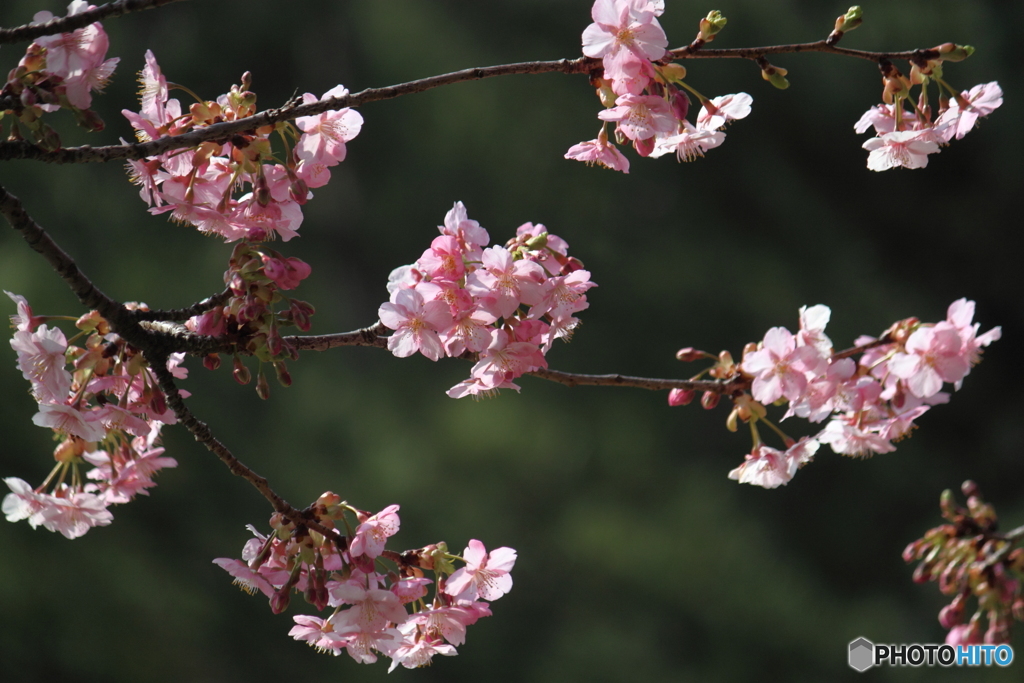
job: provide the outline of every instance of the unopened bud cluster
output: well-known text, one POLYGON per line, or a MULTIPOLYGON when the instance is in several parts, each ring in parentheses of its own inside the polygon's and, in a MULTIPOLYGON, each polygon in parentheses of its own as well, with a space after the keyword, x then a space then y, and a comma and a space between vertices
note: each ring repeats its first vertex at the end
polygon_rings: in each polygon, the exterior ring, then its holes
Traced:
MULTIPOLYGON (((308 332, 314 309, 312 304, 285 296, 280 291, 293 289, 312 272, 306 263, 295 257, 285 257, 265 245, 242 240, 234 247, 224 279, 231 295, 226 302, 188 320, 185 327, 199 334, 215 337, 235 346, 239 352, 256 357, 261 365, 257 373, 257 391, 263 399, 269 398, 269 389, 263 369, 263 363, 271 363, 282 386, 292 383, 284 360, 298 358, 298 352, 280 333, 281 328, 293 325, 308 332), (288 307, 281 310, 276 308, 283 303, 288 307)), ((235 380, 245 385, 251 380, 251 374, 236 354, 233 369, 235 380)), ((204 366, 214 369, 220 365, 219 354, 210 354, 204 360, 204 366)))
POLYGON ((919 561, 913 576, 915 582, 922 583, 934 580, 943 594, 954 598, 939 612, 939 621, 949 632, 945 641, 950 645, 984 644, 1003 644, 1011 642, 1011 627, 1014 621, 1024 621, 1024 595, 1021 590, 1024 577, 1024 548, 1016 547, 1018 538, 998 533, 996 513, 993 506, 984 501, 975 482, 967 481, 960 488, 967 499, 965 507, 957 503, 952 490, 945 490, 940 499, 941 514, 949 523, 931 529, 907 547, 903 555, 905 562, 919 561), (967 620, 967 604, 972 597, 976 600, 976 611, 967 620))
POLYGON ((503 546, 488 553, 481 541, 471 540, 461 556, 450 553, 443 542, 399 553, 385 549, 388 539, 400 530, 399 505, 392 505, 373 515, 349 505, 328 491, 302 514, 327 534, 290 521, 277 512, 269 521, 273 531, 266 537, 249 526, 255 537, 246 543, 240 559, 219 558, 213 561, 234 577, 235 583, 248 593, 262 592, 269 600, 272 611, 279 613, 287 609, 294 594, 301 594, 306 602, 322 612, 331 610, 328 616, 296 615, 289 635, 323 652, 338 655, 346 652, 359 663, 376 663, 378 652, 392 659, 391 670, 401 665, 409 669, 427 665, 434 655, 452 656, 465 641, 466 628, 491 613, 488 602, 498 599, 512 588, 511 570, 517 558, 516 551, 503 546), (357 523, 353 531, 350 516, 357 523))

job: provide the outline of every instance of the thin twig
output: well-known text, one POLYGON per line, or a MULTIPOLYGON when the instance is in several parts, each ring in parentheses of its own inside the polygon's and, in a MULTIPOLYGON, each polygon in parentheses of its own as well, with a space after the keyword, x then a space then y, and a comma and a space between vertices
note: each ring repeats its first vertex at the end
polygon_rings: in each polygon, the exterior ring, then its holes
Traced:
MULTIPOLYGON (((119 159, 138 159, 157 156, 173 150, 195 147, 206 141, 226 141, 234 134, 254 131, 261 127, 342 108, 359 106, 456 83, 514 74, 534 74, 558 72, 568 74, 597 73, 602 69, 600 59, 582 58, 527 62, 466 69, 381 88, 371 88, 355 93, 307 104, 290 103, 278 109, 269 109, 246 118, 214 124, 175 136, 166 136, 150 142, 94 147, 88 145, 48 151, 24 140, 0 142, 0 160, 29 159, 59 164, 70 163, 104 162, 119 159)), ((734 58, 755 59, 766 54, 821 52, 859 58, 877 62, 889 59, 922 59, 935 50, 918 50, 898 52, 870 52, 836 47, 823 40, 817 42, 748 48, 702 49, 693 52, 689 46, 672 51, 673 57, 680 59, 734 58)))
POLYGON ((74 31, 96 22, 134 12, 155 8, 175 2, 180 0, 118 0, 77 14, 64 17, 57 17, 39 24, 27 24, 22 26, 0 30, 0 44, 30 41, 43 36, 74 31))
POLYGON ((572 373, 549 369, 534 370, 527 374, 571 387, 580 386, 616 386, 638 388, 658 391, 662 390, 679 389, 698 391, 706 391, 729 395, 740 393, 750 387, 750 381, 740 376, 726 381, 712 380, 685 380, 636 377, 617 374, 596 375, 572 373))
POLYGON ((227 466, 231 473, 244 479, 254 486, 264 498, 268 500, 275 511, 280 513, 297 525, 313 529, 329 538, 338 539, 337 530, 330 529, 291 505, 271 488, 267 479, 260 475, 240 461, 223 443, 214 436, 208 425, 197 418, 186 405, 174 381, 173 377, 166 367, 167 357, 157 353, 147 355, 151 368, 167 398, 167 402, 174 412, 179 422, 192 434, 196 441, 204 446, 227 466))
POLYGON ((381 348, 387 348, 387 337, 381 336, 389 330, 379 321, 372 325, 350 332, 312 336, 292 336, 284 338, 284 342, 292 345, 299 350, 323 351, 340 346, 369 346, 381 348))
POLYGON ((692 46, 674 49, 671 53, 675 59, 720 59, 725 58, 752 59, 769 54, 784 54, 808 52, 820 52, 863 59, 876 62, 895 59, 917 60, 934 58, 937 52, 931 49, 891 52, 874 52, 842 48, 830 45, 824 39, 818 42, 768 46, 748 48, 734 48, 714 49, 702 47, 698 50, 693 50, 692 46))
POLYGON ((224 303, 231 295, 231 289, 225 290, 184 308, 164 310, 155 309, 130 311, 134 318, 139 321, 183 321, 206 312, 215 307, 224 303))

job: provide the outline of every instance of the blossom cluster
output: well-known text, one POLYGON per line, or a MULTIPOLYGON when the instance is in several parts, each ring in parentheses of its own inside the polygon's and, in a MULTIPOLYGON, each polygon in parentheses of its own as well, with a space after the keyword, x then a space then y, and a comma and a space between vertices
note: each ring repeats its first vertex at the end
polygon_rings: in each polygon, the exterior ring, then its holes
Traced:
MULTIPOLYGON (((330 169, 346 157, 346 144, 360 132, 363 120, 359 112, 346 108, 314 116, 298 117, 293 124, 286 122, 232 135, 228 141, 207 141, 191 149, 170 151, 160 155, 127 162, 130 175, 153 214, 171 213, 172 220, 193 225, 205 233, 220 235, 228 242, 240 239, 263 241, 279 236, 286 242, 296 235, 303 218, 301 207, 311 196, 310 188, 322 187, 330 180, 330 169), (276 158, 271 146, 271 135, 276 132, 295 147, 285 150, 283 163, 272 163, 276 158)), ((178 100, 169 98, 169 86, 151 50, 146 52, 146 65, 140 74, 140 112, 123 111, 141 142, 184 133, 221 122, 237 120, 256 114, 256 95, 250 91, 251 77, 247 72, 229 92, 212 101, 196 101, 185 112, 178 100)), ((322 99, 345 96, 349 91, 339 85, 325 93, 322 99)), ((301 98, 306 105, 319 100, 308 92, 301 98)))
POLYGON ((396 268, 389 276, 390 301, 379 306, 379 321, 396 332, 388 338, 388 347, 397 357, 406 357, 418 352, 435 361, 444 356, 473 355, 477 360, 469 378, 447 391, 450 397, 490 395, 503 388, 520 389, 512 380, 528 372, 547 367, 545 356, 557 338, 568 339, 580 321, 574 315, 589 306, 585 292, 595 285, 579 260, 567 255, 568 244, 540 224, 524 223, 507 245, 488 247, 490 235, 477 221, 469 219, 463 203, 457 202, 439 227, 440 235, 414 264, 396 268))
MULTIPOLYGON (((961 139, 974 127, 980 117, 987 116, 1002 104, 1002 91, 998 83, 994 82, 976 85, 968 91, 958 92, 949 89, 951 96, 942 98, 936 117, 932 121, 932 111, 924 97, 916 104, 907 97, 898 97, 889 104, 883 103, 870 108, 854 126, 856 133, 864 133, 871 127, 876 134, 862 145, 869 153, 867 165, 870 170, 881 171, 897 167, 922 168, 927 165, 928 155, 939 152, 941 147, 956 139, 961 139), (907 110, 903 105, 907 100, 914 104, 913 110, 907 110)), ((947 85, 940 79, 940 84, 948 89, 947 85)))
MULTIPOLYGON (((9 97, 15 102, 14 108, 0 112, 0 119, 5 112, 27 127, 39 144, 48 149, 60 148, 60 139, 56 132, 41 120, 42 114, 64 108, 74 112, 79 124, 95 131, 102 130, 105 124, 91 109, 92 93, 102 91, 119 62, 119 58, 106 59, 109 42, 108 37, 101 24, 97 22, 71 32, 40 37, 31 43, 17 67, 10 72, 7 80, 0 92, 0 97, 9 97)), ((96 7, 83 0, 73 0, 68 7, 68 17, 96 7)), ((44 23, 54 18, 50 11, 40 11, 34 17, 33 24, 44 23)), ((18 123, 12 123, 12 136, 18 136, 18 123)))
MULTIPOLYGON (((15 476, 4 480, 12 492, 3 499, 2 510, 8 521, 28 520, 33 529, 39 525, 72 539, 84 535, 91 527, 108 525, 112 520, 110 505, 125 503, 155 485, 152 478, 156 471, 178 464, 158 446, 161 426, 177 421, 144 356, 110 331, 106 321, 94 311, 78 319, 75 324, 83 341, 81 346, 71 345, 60 328, 47 326, 50 317, 35 315, 24 297, 7 293, 17 304, 18 313, 11 318, 15 330, 11 344, 17 354, 18 366, 31 385, 31 393, 40 406, 32 422, 55 431, 58 442, 54 455, 57 464, 40 487, 34 488, 15 476)), ((173 354, 166 367, 175 377, 184 378, 188 372, 179 366, 184 354, 173 354)))
MULTIPOLYGON (((879 338, 861 336, 852 350, 835 353, 825 330, 831 314, 827 306, 802 307, 796 335, 781 326, 770 329, 760 343, 746 345, 741 363, 736 365, 728 351, 716 356, 686 348, 677 355, 682 361, 716 357, 716 365, 702 372, 723 380, 744 379, 751 389, 733 397, 734 407, 726 425, 735 432, 738 420, 750 423, 754 444, 744 463, 730 472, 729 478, 771 489, 789 482, 799 468, 811 460, 821 444, 828 444, 836 453, 860 458, 896 450, 893 444, 908 435, 931 406, 949 401, 949 394, 941 390, 947 382, 958 389, 973 365, 980 360, 982 349, 1001 337, 999 326, 979 335, 979 324, 973 322, 975 303, 962 298, 949 306, 945 322, 921 323, 916 317, 897 322, 879 338), (796 416, 816 424, 829 420, 817 435, 793 440, 767 419, 767 404, 789 403, 783 419, 796 416), (757 426, 760 421, 781 436, 787 449, 783 451, 763 444, 757 426), (859 362, 850 357, 860 353, 859 362)), ((694 399, 693 391, 673 390, 669 397, 670 405, 683 405, 694 399)), ((705 407, 713 407, 718 395, 704 401, 705 407)))
MULTIPOLYGON (((582 36, 584 56, 602 59, 603 76, 593 80, 605 109, 598 116, 604 123, 596 139, 578 144, 569 149, 564 157, 628 173, 629 161, 608 138, 607 122, 615 122, 615 137, 620 144, 629 139, 640 156, 659 157, 673 152, 680 161, 690 161, 723 143, 726 134, 720 130, 729 122, 749 115, 752 99, 746 92, 707 99, 683 82, 686 72, 680 64, 656 64, 669 56, 667 38, 657 19, 664 11, 664 2, 660 0, 596 0, 592 8, 593 23, 587 27, 582 36), (695 124, 687 119, 690 102, 687 90, 702 102, 695 124)), ((725 18, 714 12, 702 22, 698 40, 709 42, 725 23, 725 18)))
POLYGON ((1024 621, 1024 548, 1014 547, 1016 540, 996 532, 998 519, 993 506, 984 501, 976 484, 967 480, 960 489, 967 498, 966 508, 957 504, 952 490, 943 491, 940 501, 942 516, 949 522, 930 530, 921 538, 908 545, 903 554, 905 562, 920 561, 913 574, 914 582, 923 583, 934 579, 943 594, 954 598, 939 613, 940 624, 948 631, 946 643, 952 645, 985 644, 1002 644, 1011 642, 1011 627, 1014 621, 1024 621), (965 623, 967 601, 973 597, 977 600, 977 612, 965 623), (983 627, 987 618, 988 628, 983 627))
MULTIPOLYGON (((189 319, 185 324, 188 329, 198 334, 216 337, 234 345, 247 354, 255 356, 260 362, 256 387, 261 398, 269 398, 269 386, 262 368, 264 363, 272 363, 281 384, 287 387, 291 382, 285 363, 286 358, 297 359, 299 353, 280 333, 280 327, 294 325, 307 332, 315 309, 307 302, 285 296, 280 291, 294 289, 312 272, 308 264, 295 257, 286 257, 262 244, 241 240, 234 248, 223 278, 231 295, 225 302, 189 319), (287 308, 278 312, 275 307, 285 301, 287 308)), ((234 378, 242 384, 247 384, 252 376, 237 355, 234 359, 234 378)), ((214 369, 220 365, 219 354, 209 354, 204 360, 204 366, 214 369)))
POLYGON ((235 583, 248 593, 263 592, 275 614, 287 609, 294 591, 302 594, 307 602, 320 610, 332 609, 330 616, 296 615, 289 635, 335 657, 345 651, 359 663, 375 663, 379 652, 392 660, 391 667, 415 668, 429 664, 434 655, 452 656, 465 641, 467 627, 492 613, 488 602, 498 599, 512 588, 511 570, 516 560, 516 550, 503 546, 488 553, 481 541, 471 540, 461 556, 450 554, 444 542, 400 553, 386 550, 387 540, 400 530, 399 505, 391 505, 374 515, 351 506, 327 491, 306 512, 329 535, 295 524, 277 513, 271 518, 272 532, 266 537, 249 525, 255 537, 245 544, 241 559, 219 558, 213 561, 234 577, 235 583), (381 574, 384 559, 394 564, 394 570, 381 574), (354 515, 358 524, 353 532, 346 515, 354 515), (455 562, 465 563, 456 570, 455 562))

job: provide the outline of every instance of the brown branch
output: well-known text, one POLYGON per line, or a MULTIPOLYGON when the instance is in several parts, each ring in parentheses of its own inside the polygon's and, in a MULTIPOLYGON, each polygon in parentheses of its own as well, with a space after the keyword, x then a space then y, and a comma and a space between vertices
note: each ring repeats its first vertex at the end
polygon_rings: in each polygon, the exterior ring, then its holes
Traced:
POLYGON ((387 348, 387 337, 380 336, 389 329, 378 321, 370 326, 350 332, 313 336, 292 336, 284 338, 284 342, 292 345, 299 350, 323 351, 340 346, 369 346, 381 348, 387 348))
POLYGON ((683 380, 635 377, 617 374, 596 375, 572 373, 549 369, 540 369, 527 374, 571 387, 582 386, 616 386, 638 388, 658 391, 662 390, 679 389, 711 392, 729 395, 741 393, 750 387, 750 380, 738 377, 726 381, 710 380, 683 380))
POLYGON ((0 28, 0 44, 30 41, 43 36, 74 31, 96 22, 130 13, 160 7, 180 0, 117 0, 77 14, 64 17, 56 17, 46 22, 5 29, 0 28))
MULTIPOLYGON (((749 387, 750 381, 743 378, 722 381, 710 380, 706 381, 633 377, 618 374, 598 375, 580 374, 548 369, 540 369, 527 374, 571 387, 580 386, 616 386, 640 388, 651 390, 669 390, 675 388, 729 394, 740 393, 749 387)), ((315 336, 293 336, 284 339, 300 350, 322 351, 343 346, 369 346, 386 349, 388 337, 382 335, 390 330, 379 321, 372 325, 352 332, 315 336)), ((466 360, 476 361, 476 354, 466 354, 466 360)))
POLYGON ((19 199, 0 185, 0 212, 31 248, 42 256, 65 282, 83 305, 87 308, 97 310, 110 325, 112 330, 136 348, 152 353, 159 352, 165 355, 172 352, 183 350, 199 354, 208 353, 224 344, 221 340, 195 335, 180 327, 150 323, 142 324, 135 318, 135 313, 101 291, 82 271, 73 259, 25 211, 19 199))
POLYGON ((159 353, 147 353, 146 356, 161 388, 167 396, 167 402, 174 412, 180 424, 192 434, 196 441, 203 445, 227 466, 231 473, 244 479, 254 486, 264 498, 268 500, 275 511, 280 513, 297 525, 313 529, 327 537, 339 541, 338 533, 316 521, 311 515, 292 506, 271 488, 267 479, 258 474, 235 457, 225 445, 214 436, 208 425, 197 418, 186 405, 174 381, 173 377, 166 367, 167 357, 159 353))
POLYGON ((184 308, 164 310, 155 309, 145 310, 135 310, 131 312, 134 318, 139 321, 184 321, 201 314, 225 302, 231 295, 231 289, 225 290, 184 308))
MULTIPOLYGON (((369 88, 357 93, 308 104, 289 103, 278 109, 270 109, 242 119, 219 123, 175 136, 166 136, 150 142, 94 147, 88 145, 48 151, 26 141, 0 141, 0 160, 29 159, 59 164, 68 163, 105 162, 117 159, 139 159, 156 156, 174 150, 194 147, 206 141, 225 141, 233 134, 254 131, 261 127, 342 108, 359 106, 457 83, 513 74, 534 74, 558 72, 568 74, 592 73, 601 70, 601 60, 582 57, 574 59, 527 62, 467 69, 380 88, 369 88)), ((918 50, 899 52, 870 52, 836 47, 823 40, 819 42, 746 48, 706 49, 695 50, 690 46, 671 51, 672 57, 678 59, 740 58, 755 59, 767 54, 821 52, 859 58, 877 62, 889 59, 921 59, 933 56, 934 50, 918 50)))
POLYGON ((691 45, 669 51, 674 59, 721 59, 726 58, 751 59, 770 54, 786 54, 808 52, 818 52, 869 60, 877 63, 887 59, 899 59, 914 60, 934 58, 937 54, 936 50, 930 49, 895 52, 874 52, 842 48, 828 44, 825 39, 817 42, 768 46, 748 48, 734 48, 714 49, 703 47, 696 49, 691 45))

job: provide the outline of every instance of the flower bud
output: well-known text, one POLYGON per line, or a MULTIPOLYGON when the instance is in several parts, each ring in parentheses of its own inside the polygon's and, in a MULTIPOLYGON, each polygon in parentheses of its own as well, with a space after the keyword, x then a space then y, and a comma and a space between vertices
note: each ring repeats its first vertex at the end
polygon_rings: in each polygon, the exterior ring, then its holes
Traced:
POLYGON ((269 383, 263 369, 263 365, 261 362, 258 372, 256 386, 257 395, 264 400, 269 400, 270 394, 269 383))
POLYGON ((616 101, 618 97, 612 89, 609 84, 603 84, 596 92, 601 102, 604 107, 609 108, 616 106, 616 101))
POLYGON ((939 621, 943 628, 950 629, 954 626, 962 623, 964 615, 964 601, 962 595, 958 595, 952 602, 941 609, 939 615, 939 621))
POLYGON ((290 374, 287 369, 286 364, 282 361, 274 362, 274 366, 278 381, 283 387, 288 387, 292 385, 292 379, 290 374))
POLYGON ((279 614, 285 610, 286 610, 290 602, 290 587, 285 586, 274 593, 270 600, 270 608, 274 614, 279 614))
POLYGON ((661 67, 658 67, 658 71, 667 82, 679 82, 686 77, 686 69, 683 65, 676 63, 671 63, 661 67))
POLYGON ((219 368, 221 363, 220 356, 216 353, 205 355, 202 362, 204 367, 209 370, 215 370, 219 368))
POLYGON ((711 391, 707 391, 703 393, 701 400, 701 404, 704 409, 710 410, 715 408, 719 403, 721 397, 719 393, 711 391))
POLYGON ((711 42, 716 34, 724 28, 727 22, 726 17, 722 16, 721 12, 717 10, 713 10, 704 18, 700 20, 699 31, 698 37, 705 42, 711 42))
POLYGON ((161 415, 166 412, 168 408, 164 392, 158 389, 154 389, 149 404, 149 409, 157 415, 161 415))
POLYGON ((762 66, 761 74, 763 79, 767 81, 778 89, 784 89, 788 88, 790 84, 785 77, 789 70, 769 64, 762 66))
POLYGON ((942 60, 946 61, 957 62, 961 61, 971 56, 975 52, 975 47, 968 45, 957 45, 953 43, 945 43, 934 48, 939 54, 942 60))
POLYGON ((54 452, 54 459, 58 462, 66 463, 77 457, 81 456, 85 450, 85 444, 78 437, 70 437, 58 445, 54 452))
POLYGON ((634 147, 640 157, 647 157, 654 151, 655 143, 655 139, 653 136, 645 139, 638 139, 634 140, 634 147))
POLYGON ((251 380, 251 374, 249 370, 240 359, 238 356, 235 356, 233 363, 233 377, 239 384, 244 385, 248 384, 251 380))
POLYGON ((680 406, 687 405, 693 401, 696 396, 696 391, 675 388, 670 390, 668 398, 668 404, 671 406, 680 406))
POLYGON ((676 359, 682 362, 692 362, 704 358, 713 358, 715 357, 706 352, 689 347, 685 347, 676 352, 676 359))
POLYGON ((961 486, 961 491, 966 497, 980 496, 980 490, 976 483, 972 480, 965 480, 961 486))
POLYGON ((690 101, 686 93, 680 90, 675 90, 672 96, 671 102, 670 102, 674 116, 681 121, 685 119, 689 111, 690 101))
POLYGON ((827 45, 836 45, 844 34, 857 28, 862 22, 863 13, 860 6, 853 6, 843 15, 837 18, 835 23, 834 30, 828 37, 826 41, 827 45))

